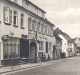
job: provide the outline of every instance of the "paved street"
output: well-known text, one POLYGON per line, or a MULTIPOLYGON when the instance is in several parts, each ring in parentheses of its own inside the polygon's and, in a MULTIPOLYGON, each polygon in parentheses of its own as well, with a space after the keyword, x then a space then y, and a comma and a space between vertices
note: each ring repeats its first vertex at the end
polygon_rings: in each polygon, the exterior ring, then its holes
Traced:
POLYGON ((28 70, 26 70, 19 72, 8 74, 5 75, 80 75, 80 56, 77 57, 73 57, 63 60, 62 61, 62 62, 55 63, 50 65, 45 66, 32 69, 28 70))

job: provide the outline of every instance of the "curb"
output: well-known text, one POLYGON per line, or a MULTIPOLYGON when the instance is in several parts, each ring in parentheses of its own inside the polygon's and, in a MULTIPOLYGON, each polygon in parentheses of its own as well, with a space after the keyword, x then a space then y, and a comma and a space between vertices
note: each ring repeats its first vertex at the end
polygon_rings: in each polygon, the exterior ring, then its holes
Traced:
POLYGON ((2 72, 0 74, 9 73, 7 72, 12 72, 19 71, 25 69, 23 70, 27 69, 31 69, 39 67, 41 67, 53 64, 59 62, 63 61, 64 60, 66 59, 62 59, 60 60, 53 61, 47 62, 45 63, 47 64, 44 63, 40 65, 41 64, 37 65, 28 67, 16 69, 17 70, 13 70, 2 72), (50 63, 52 64, 49 64, 50 63), (44 66, 44 64, 45 64, 45 65, 44 66))

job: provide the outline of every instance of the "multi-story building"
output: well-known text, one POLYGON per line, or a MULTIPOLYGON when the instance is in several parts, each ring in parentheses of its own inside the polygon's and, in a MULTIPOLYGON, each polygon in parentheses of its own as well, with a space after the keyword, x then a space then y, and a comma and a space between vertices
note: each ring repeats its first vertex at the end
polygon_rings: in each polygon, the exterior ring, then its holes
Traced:
POLYGON ((45 14, 46 12, 34 4, 27 0, 0 0, 0 63, 3 64, 7 64, 12 59, 18 59, 27 60, 25 61, 29 60, 31 62, 35 62, 42 61, 43 56, 45 55, 47 60, 48 58, 49 56, 51 60, 52 58, 53 60, 53 46, 55 42, 53 35, 53 28, 54 24, 53 24, 49 21, 46 19, 45 18, 45 14))
POLYGON ((72 40, 69 35, 63 32, 58 28, 56 30, 58 35, 62 40, 62 55, 60 56, 65 57, 69 57, 75 55, 75 47, 74 49, 75 46, 72 40))
POLYGON ((56 59, 60 59, 62 54, 62 40, 59 36, 58 34, 58 30, 56 28, 54 31, 54 36, 56 41, 56 45, 54 45, 53 49, 54 47, 53 52, 53 58, 56 59))

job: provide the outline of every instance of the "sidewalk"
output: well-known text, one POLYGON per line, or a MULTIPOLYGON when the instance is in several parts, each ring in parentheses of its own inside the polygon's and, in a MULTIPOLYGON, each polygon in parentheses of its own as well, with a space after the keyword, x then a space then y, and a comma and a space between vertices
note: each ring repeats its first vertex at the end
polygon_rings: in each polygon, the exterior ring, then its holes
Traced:
POLYGON ((17 71, 25 69, 28 69, 26 70, 36 68, 38 67, 50 65, 56 63, 60 62, 64 60, 67 60, 65 59, 60 59, 58 60, 54 60, 45 62, 35 63, 29 63, 20 65, 14 66, 10 67, 12 66, 4 67, 5 66, 1 67, 0 68, 0 74, 6 73, 10 72, 17 71))

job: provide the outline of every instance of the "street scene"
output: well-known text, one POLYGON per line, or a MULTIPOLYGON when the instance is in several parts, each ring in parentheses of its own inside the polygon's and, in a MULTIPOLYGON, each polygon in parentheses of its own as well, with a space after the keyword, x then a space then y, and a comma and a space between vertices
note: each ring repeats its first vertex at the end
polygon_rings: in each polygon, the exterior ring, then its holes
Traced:
POLYGON ((80 1, 78 0, 55 0, 48 0, 46 1, 40 0, 0 0, 0 74, 3 75, 79 75, 80 73, 79 71, 80 67, 80 44, 80 20, 80 1))
POLYGON ((50 65, 43 66, 29 69, 25 70, 27 69, 24 69, 20 71, 3 74, 6 75, 80 75, 80 57, 79 56, 77 57, 73 57, 69 58, 59 61, 54 62, 52 63, 51 61, 50 65), (76 61, 77 61, 77 62, 76 63, 76 61))

